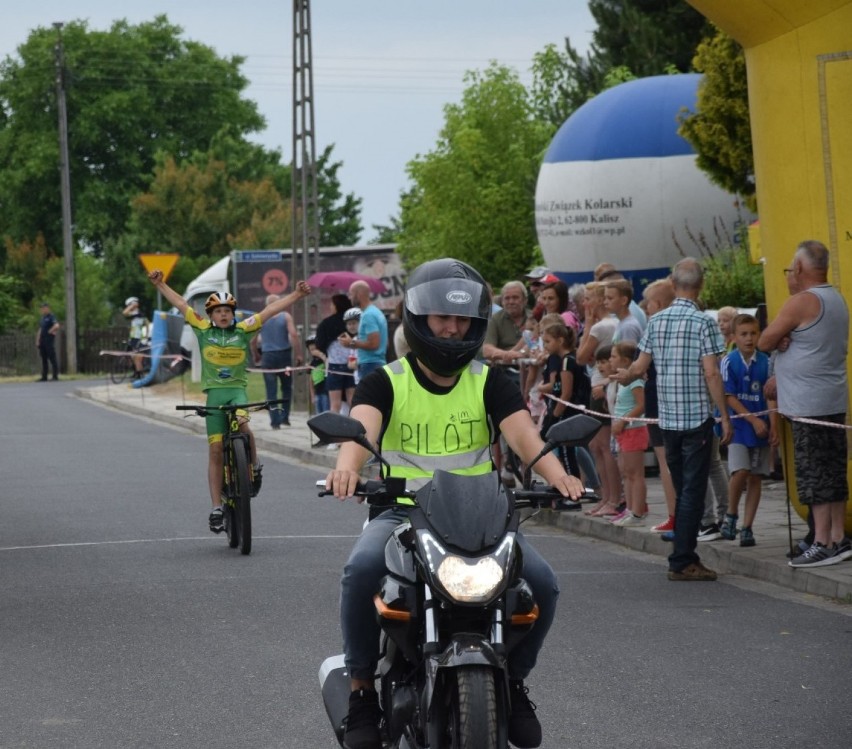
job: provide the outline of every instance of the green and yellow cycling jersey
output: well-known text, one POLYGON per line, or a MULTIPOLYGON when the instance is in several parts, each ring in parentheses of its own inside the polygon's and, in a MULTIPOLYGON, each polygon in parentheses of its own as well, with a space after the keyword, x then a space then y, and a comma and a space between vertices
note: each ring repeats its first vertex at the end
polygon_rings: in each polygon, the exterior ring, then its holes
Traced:
POLYGON ((201 354, 202 366, 201 378, 203 389, 245 387, 247 383, 246 369, 250 362, 250 340, 262 326, 262 322, 257 315, 252 315, 243 321, 225 329, 214 326, 209 320, 199 317, 192 308, 188 307, 184 316, 196 335, 201 354))

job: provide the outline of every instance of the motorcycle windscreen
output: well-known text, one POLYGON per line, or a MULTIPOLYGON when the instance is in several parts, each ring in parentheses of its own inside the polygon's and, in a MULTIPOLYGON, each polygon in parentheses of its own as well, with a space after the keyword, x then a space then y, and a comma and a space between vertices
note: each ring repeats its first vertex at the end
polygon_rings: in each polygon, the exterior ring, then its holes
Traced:
POLYGON ((430 525, 442 542, 466 552, 476 553, 501 541, 511 518, 510 502, 496 472, 472 476, 468 476, 437 470, 433 475, 432 481, 417 492, 417 501, 430 525))

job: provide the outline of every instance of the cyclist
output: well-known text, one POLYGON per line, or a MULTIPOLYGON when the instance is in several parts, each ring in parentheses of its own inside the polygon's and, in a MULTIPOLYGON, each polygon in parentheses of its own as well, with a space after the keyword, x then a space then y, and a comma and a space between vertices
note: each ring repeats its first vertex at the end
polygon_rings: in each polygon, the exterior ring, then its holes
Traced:
POLYGON ((150 322, 141 311, 138 297, 132 296, 126 299, 123 315, 130 319, 130 329, 127 347, 129 351, 138 352, 131 356, 134 368, 133 380, 143 377, 144 363, 144 357, 140 352, 150 344, 150 322))
MULTIPOLYGON (((150 281, 174 307, 182 313, 196 335, 201 352, 203 388, 207 395, 207 406, 247 403, 246 386, 246 369, 251 360, 250 351, 250 340, 260 329, 264 321, 283 311, 295 302, 311 293, 311 287, 303 281, 298 282, 296 290, 272 303, 241 322, 235 322, 236 300, 229 292, 215 292, 208 297, 205 307, 209 320, 201 318, 184 298, 165 284, 161 270, 148 273, 150 281)), ((221 533, 224 529, 222 502, 222 490, 224 463, 223 436, 227 426, 227 413, 221 412, 208 415, 206 421, 209 447, 208 480, 212 509, 209 518, 209 529, 215 533, 221 533)), ((250 435, 253 482, 251 494, 256 495, 260 488, 262 477, 252 433, 248 426, 249 413, 241 413, 241 431, 250 435)))
MULTIPOLYGON (((475 359, 484 341, 491 310, 491 296, 481 275, 465 263, 449 258, 426 262, 411 273, 405 290, 402 323, 411 351, 406 356, 365 376, 355 391, 350 415, 363 423, 368 440, 380 444, 391 465, 390 475, 406 476, 408 489, 424 485, 438 467, 466 474, 481 474, 494 468, 490 451, 497 430, 504 433, 511 448, 525 461, 532 462, 544 445, 516 386, 502 368, 491 368, 475 359), (451 429, 453 433, 466 436, 453 442, 443 438, 451 429), (411 433, 427 436, 416 440, 410 438, 411 433)), ((341 589, 341 616, 345 656, 352 689, 343 745, 352 749, 381 749, 380 712, 374 682, 379 646, 379 627, 371 602, 385 572, 384 545, 396 526, 406 518, 406 509, 393 507, 369 522, 356 542, 343 573, 341 589)), ((523 682, 533 667, 555 613, 558 587, 554 571, 521 534, 517 534, 523 560, 523 576, 531 584, 541 614, 532 632, 512 652, 509 658, 511 708, 508 739, 515 747, 538 747, 541 743, 541 729, 523 682)), ((327 476, 326 485, 340 500, 354 494, 360 471, 371 454, 352 441, 341 445, 336 467, 327 476)), ((580 480, 567 474, 558 458, 552 452, 539 461, 536 471, 566 497, 578 498, 584 489, 580 480)))

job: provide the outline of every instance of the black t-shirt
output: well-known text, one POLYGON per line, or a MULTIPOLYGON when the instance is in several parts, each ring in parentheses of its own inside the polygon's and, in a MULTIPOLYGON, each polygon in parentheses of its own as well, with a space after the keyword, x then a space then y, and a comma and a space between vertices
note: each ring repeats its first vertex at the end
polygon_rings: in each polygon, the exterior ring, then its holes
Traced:
MULTIPOLYGON (((564 398, 572 403, 589 407, 591 392, 591 383, 585 366, 579 365, 573 354, 568 354, 563 357, 555 356, 548 357, 548 369, 552 364, 551 359, 557 360, 554 369, 556 376, 552 394, 558 398, 562 398, 561 387, 561 371, 569 371, 572 375, 572 392, 569 398, 564 398)), ((565 417, 576 415, 576 410, 568 408, 564 413, 565 417)), ((552 412, 556 401, 550 400, 549 412, 552 412)))
MULTIPOLYGON (((484 397, 485 409, 494 431, 493 437, 496 441, 500 423, 507 417, 520 410, 526 410, 519 388, 500 367, 489 367, 484 388, 484 397)), ((381 368, 369 374, 357 385, 351 405, 366 404, 378 409, 382 414, 383 426, 388 423, 393 406, 393 390, 388 373, 381 368)), ((411 365, 414 376, 422 387, 433 394, 446 394, 452 391, 453 387, 440 387, 426 377, 413 354, 409 353, 405 357, 411 365)))

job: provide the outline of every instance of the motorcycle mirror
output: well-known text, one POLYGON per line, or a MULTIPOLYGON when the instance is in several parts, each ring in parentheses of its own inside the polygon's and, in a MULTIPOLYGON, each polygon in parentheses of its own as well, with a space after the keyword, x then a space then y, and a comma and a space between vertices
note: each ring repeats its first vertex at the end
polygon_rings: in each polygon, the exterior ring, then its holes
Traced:
POLYGON ((306 424, 320 440, 331 443, 340 443, 350 441, 357 441, 359 437, 365 438, 366 430, 361 422, 350 417, 328 411, 311 417, 306 424))
POLYGON ((366 430, 361 422, 351 417, 331 412, 324 412, 310 418, 306 423, 317 438, 328 443, 340 443, 352 441, 365 448, 390 470, 390 464, 383 458, 372 444, 366 439, 366 430))
POLYGON ((596 419, 585 414, 577 414, 552 425, 546 434, 547 444, 570 446, 578 446, 587 444, 601 428, 602 424, 596 419))
POLYGON ((546 434, 546 441, 541 451, 527 467, 525 471, 524 479, 525 487, 531 476, 533 466, 545 455, 549 453, 558 445, 573 446, 586 445, 600 429, 602 425, 597 419, 584 414, 578 414, 551 425, 546 434))

